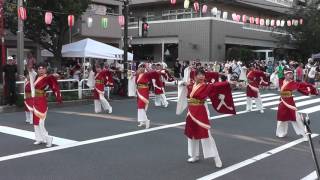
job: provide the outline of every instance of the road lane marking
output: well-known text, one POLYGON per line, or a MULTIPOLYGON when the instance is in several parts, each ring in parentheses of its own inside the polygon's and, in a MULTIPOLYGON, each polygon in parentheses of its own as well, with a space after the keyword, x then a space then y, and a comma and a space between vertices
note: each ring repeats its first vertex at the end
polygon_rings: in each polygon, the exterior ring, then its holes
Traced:
MULTIPOLYGON (((237 170, 243 167, 247 166, 263 159, 271 156, 282 151, 290 148, 294 146, 303 142, 305 142, 304 139, 305 138, 301 138, 283 145, 268 151, 264 153, 258 155, 251 158, 238 163, 213 173, 197 179, 198 180, 212 180, 225 175, 232 172, 237 170)), ((312 134, 312 138, 319 136, 319 134, 312 134)))
POLYGON ((304 109, 298 111, 298 112, 303 113, 309 113, 307 114, 313 113, 320 110, 320 105, 319 105, 317 106, 316 106, 304 109))
MULTIPOLYGON (((115 135, 108 136, 89 140, 77 142, 72 143, 54 147, 49 148, 45 149, 35 150, 22 153, 5 156, 0 157, 0 162, 15 159, 34 155, 39 154, 61 150, 85 145, 112 140, 126 137, 136 135, 142 134, 150 132, 157 131, 174 127, 179 126, 185 125, 186 122, 179 122, 181 123, 176 123, 157 127, 146 129, 128 132, 115 135)), ((209 119, 216 119, 221 118, 226 116, 223 115, 219 115, 211 118, 209 119)))
POLYGON ((300 180, 317 180, 318 179, 317 176, 316 171, 313 171, 312 173, 305 177, 300 180))
MULTIPOLYGON (((320 102, 320 98, 316 98, 318 99, 313 99, 309 100, 296 103, 296 107, 300 107, 316 103, 320 102)), ((278 107, 274 107, 276 108, 271 108, 274 110, 278 110, 278 107)), ((315 108, 316 110, 320 110, 319 105, 318 108, 315 108)), ((303 111, 302 109, 301 111, 303 111)))
MULTIPOLYGON (((34 140, 35 140, 35 137, 34 132, 29 131, 25 130, 18 129, 5 126, 0 126, 0 133, 9 134, 7 135, 12 135, 29 139, 34 140)), ((52 136, 53 138, 53 144, 60 146, 63 145, 71 144, 79 141, 76 141, 68 139, 52 136)))
MULTIPOLYGON (((247 99, 247 97, 243 97, 239 98, 234 98, 233 100, 234 102, 239 101, 246 101, 247 99)), ((271 94, 264 94, 260 96, 263 98, 272 96, 276 96, 276 94, 275 94, 269 93, 271 94)))

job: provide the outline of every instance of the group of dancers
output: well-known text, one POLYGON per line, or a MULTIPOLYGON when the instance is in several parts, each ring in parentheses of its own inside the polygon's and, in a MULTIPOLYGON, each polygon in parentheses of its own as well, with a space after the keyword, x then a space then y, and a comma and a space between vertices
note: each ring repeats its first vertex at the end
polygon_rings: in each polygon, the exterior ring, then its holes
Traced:
MULTIPOLYGON (((188 162, 195 162, 199 160, 199 144, 201 140, 204 158, 214 158, 216 167, 222 167, 222 163, 213 137, 210 131, 211 127, 209 119, 210 115, 207 101, 208 97, 212 101, 212 106, 217 112, 225 114, 236 114, 236 111, 232 95, 232 90, 230 84, 234 84, 237 82, 228 82, 224 74, 207 70, 201 67, 201 63, 195 63, 184 70, 184 78, 178 84, 178 91, 177 114, 181 114, 187 108, 186 122, 184 134, 186 135, 188 146, 188 162)), ((48 109, 46 91, 50 88, 55 96, 58 103, 62 102, 59 84, 55 75, 48 75, 45 64, 40 63, 37 67, 36 73, 32 65, 29 65, 25 74, 25 104, 26 118, 27 122, 34 125, 35 137, 35 144, 47 143, 47 147, 52 147, 52 137, 49 136, 45 126, 45 120, 48 109)), ((152 69, 146 64, 142 63, 138 67, 137 71, 130 73, 129 81, 128 94, 136 95, 137 99, 137 119, 139 127, 150 128, 150 121, 147 116, 147 111, 149 104, 149 96, 152 85, 155 96, 155 106, 159 106, 168 107, 168 103, 165 93, 165 86, 166 82, 175 81, 170 74, 164 65, 160 63, 156 64, 156 68, 152 69)), ((297 91, 305 95, 318 95, 318 91, 313 85, 301 82, 297 82, 293 80, 293 71, 289 69, 285 69, 283 82, 280 88, 280 102, 278 106, 276 136, 282 138, 286 136, 288 129, 288 123, 291 122, 295 131, 299 135, 305 136, 304 127, 301 120, 301 116, 297 111, 293 97, 293 92, 297 91)), ((108 113, 112 113, 112 107, 104 95, 104 86, 113 86, 112 71, 104 67, 103 64, 96 64, 94 70, 90 72, 87 85, 93 88, 94 102, 94 112, 99 113, 103 110, 108 113)), ((252 100, 255 100, 256 106, 260 113, 264 113, 263 106, 259 89, 262 86, 269 86, 270 83, 265 72, 261 71, 258 66, 251 66, 247 73, 247 102, 246 111, 252 111, 252 100)))

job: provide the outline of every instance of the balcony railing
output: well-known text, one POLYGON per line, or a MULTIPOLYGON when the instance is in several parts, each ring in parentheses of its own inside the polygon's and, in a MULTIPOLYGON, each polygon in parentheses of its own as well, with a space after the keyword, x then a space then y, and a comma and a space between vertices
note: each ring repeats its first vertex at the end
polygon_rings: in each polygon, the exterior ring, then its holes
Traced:
POLYGON ((292 7, 293 5, 293 0, 267 0, 265 1, 271 2, 277 4, 283 5, 288 7, 292 7))
MULTIPOLYGON (((202 18, 212 18, 213 20, 222 21, 230 23, 236 23, 241 25, 242 24, 243 25, 243 29, 247 29, 261 31, 269 32, 282 33, 280 34, 286 33, 282 28, 266 26, 262 26, 254 24, 238 22, 233 21, 231 15, 232 13, 228 12, 227 18, 223 18, 223 12, 218 10, 217 15, 213 15, 209 12, 205 14, 203 14, 200 12, 196 12, 191 8, 188 9, 184 9, 172 10, 163 11, 161 15, 157 15, 153 14, 147 17, 147 20, 149 24, 158 23, 156 22, 162 21, 164 24, 165 22, 178 21, 184 19, 186 20, 189 19, 192 21, 200 20, 202 18)), ((138 26, 138 19, 131 16, 129 24, 129 27, 133 28, 137 28, 138 26)))

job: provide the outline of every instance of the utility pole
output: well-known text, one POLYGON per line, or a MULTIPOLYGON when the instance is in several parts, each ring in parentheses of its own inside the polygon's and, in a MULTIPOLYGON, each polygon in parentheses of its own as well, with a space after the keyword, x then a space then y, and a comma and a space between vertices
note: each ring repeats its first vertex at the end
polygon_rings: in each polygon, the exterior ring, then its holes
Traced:
POLYGON ((129 11, 129 0, 124 0, 123 3, 124 3, 123 12, 125 24, 124 22, 124 34, 123 43, 124 43, 123 50, 124 52, 123 57, 124 69, 124 73, 125 93, 127 97, 128 87, 128 68, 128 29, 129 11))
MULTIPOLYGON (((17 39, 17 61, 18 71, 19 75, 23 75, 24 67, 24 38, 23 25, 23 21, 19 18, 18 17, 18 22, 17 39)), ((17 10, 18 8, 23 6, 23 0, 18 0, 17 6, 17 10)))
POLYGON ((4 31, 4 0, 0 0, 0 30, 1 46, 1 51, 2 57, 1 55, 2 63, 1 61, 2 66, 4 65, 6 61, 5 50, 5 46, 4 31))

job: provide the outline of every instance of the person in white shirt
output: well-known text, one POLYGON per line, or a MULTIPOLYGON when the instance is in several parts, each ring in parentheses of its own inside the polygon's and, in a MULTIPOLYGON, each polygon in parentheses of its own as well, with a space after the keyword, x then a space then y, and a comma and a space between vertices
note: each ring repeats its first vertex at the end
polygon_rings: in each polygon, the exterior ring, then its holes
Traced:
POLYGON ((308 83, 309 83, 314 85, 315 83, 316 70, 316 66, 312 65, 308 73, 308 83))

